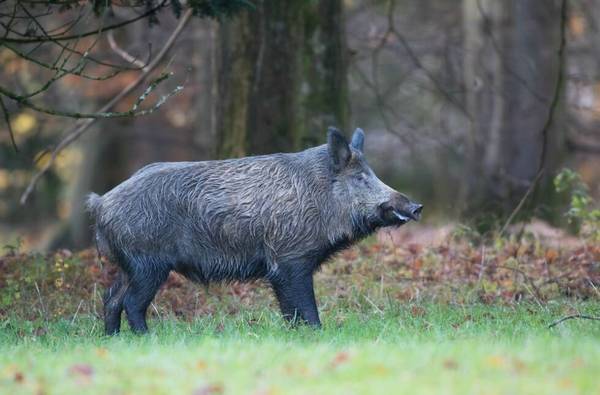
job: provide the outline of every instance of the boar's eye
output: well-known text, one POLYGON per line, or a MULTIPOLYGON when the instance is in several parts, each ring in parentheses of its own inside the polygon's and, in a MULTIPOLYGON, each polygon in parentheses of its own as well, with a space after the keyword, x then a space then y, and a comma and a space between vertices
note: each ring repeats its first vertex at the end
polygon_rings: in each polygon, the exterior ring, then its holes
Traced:
POLYGON ((366 181, 367 176, 366 175, 364 172, 360 172, 360 173, 354 175, 354 178, 357 180, 362 181, 366 181))

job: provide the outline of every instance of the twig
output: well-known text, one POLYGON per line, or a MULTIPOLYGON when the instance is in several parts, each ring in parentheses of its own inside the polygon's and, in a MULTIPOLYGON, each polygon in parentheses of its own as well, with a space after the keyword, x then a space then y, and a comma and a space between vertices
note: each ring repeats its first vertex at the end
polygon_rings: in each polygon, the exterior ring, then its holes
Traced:
POLYGON ((161 320, 161 316, 155 304, 153 303, 151 303, 151 305, 159 320, 160 318, 161 320))
MULTIPOLYGON (((47 68, 56 70, 56 74, 38 89, 32 92, 25 94, 16 94, 1 86, 0 87, 0 93, 23 105, 40 112, 52 115, 79 118, 90 118, 99 117, 108 118, 123 117, 139 114, 119 113, 96 113, 88 114, 55 110, 41 107, 29 101, 28 99, 38 94, 47 90, 53 83, 69 74, 76 75, 81 75, 86 66, 89 54, 99 41, 103 28, 103 23, 97 31, 97 36, 93 43, 80 55, 80 59, 74 67, 70 69, 66 69, 66 65, 73 54, 79 52, 74 50, 76 48, 80 38, 76 39, 73 45, 73 49, 69 48, 69 44, 63 45, 55 41, 52 41, 63 49, 60 53, 53 65, 47 68), (62 60, 62 65, 56 67, 61 59, 62 55, 65 51, 69 52, 66 57, 62 60)), ((49 36, 42 24, 31 16, 32 21, 45 36, 49 36)), ((41 66, 46 67, 48 66, 25 55, 25 59, 32 61, 41 66)), ((19 3, 22 9, 27 15, 32 15, 23 4, 19 3)), ((124 69, 120 68, 116 72, 109 74, 108 78, 113 77, 124 69)), ((21 56, 19 52, 13 49, 14 52, 21 56)))
MULTIPOLYGON (((109 110, 144 81, 151 71, 155 69, 172 46, 192 15, 192 9, 188 9, 179 21, 179 23, 157 56, 147 67, 137 79, 131 83, 110 101, 101 108, 98 112, 105 112, 109 110)), ((87 119, 71 130, 67 134, 53 150, 49 161, 34 175, 20 199, 20 204, 24 205, 42 175, 46 173, 54 163, 57 157, 60 152, 83 134, 93 123, 96 119, 87 119)))
MULTIPOLYGON (((371 63, 372 83, 364 74, 358 65, 355 66, 358 74, 363 80, 366 85, 373 90, 378 105, 377 108, 381 118, 387 130, 398 138, 403 142, 413 147, 412 142, 408 141, 408 137, 393 127, 386 113, 385 108, 386 104, 379 86, 379 72, 378 74, 379 55, 386 43, 392 31, 392 21, 389 19, 394 11, 394 2, 390 1, 388 8, 388 25, 386 30, 378 42, 371 54, 371 63)), ((412 130, 416 130, 416 128, 407 121, 402 119, 403 126, 412 130)), ((410 73, 406 73, 404 77, 401 79, 401 83, 405 82, 406 76, 410 73)))
POLYGON ((92 294, 92 299, 93 315, 96 317, 100 317, 100 316, 97 311, 97 284, 95 281, 94 284, 92 294))
POLYGON ((600 321, 600 317, 578 314, 573 314, 575 315, 570 315, 562 318, 549 324, 548 327, 549 329, 565 321, 573 319, 579 319, 596 320, 600 321))
POLYGON ((383 312, 371 299, 367 297, 369 296, 364 295, 365 300, 374 307, 376 311, 380 314, 383 314, 383 312))
POLYGON ((588 282, 594 290, 599 297, 600 295, 600 293, 598 289, 594 284, 592 280, 588 277, 587 276, 587 280, 588 282))
POLYGON ((453 146, 444 141, 440 141, 439 136, 434 137, 426 133, 424 129, 419 127, 402 115, 397 113, 394 107, 389 105, 385 98, 390 94, 397 91, 399 86, 405 82, 414 70, 413 68, 400 77, 398 81, 391 85, 386 85, 386 89, 382 91, 378 72, 380 52, 385 49, 390 37, 397 36, 398 40, 403 42, 406 51, 410 51, 415 68, 422 70, 438 90, 443 91, 442 95, 453 104, 458 105, 433 75, 425 69, 419 59, 406 41, 397 30, 394 23, 395 1, 391 0, 388 2, 387 17, 387 27, 376 43, 370 55, 371 63, 371 79, 361 69, 359 64, 353 62, 352 66, 356 70, 357 75, 374 94, 377 104, 376 108, 387 131, 412 148, 416 147, 417 141, 414 136, 418 135, 430 139, 433 143, 438 144, 444 149, 449 151, 454 155, 461 155, 453 146), (414 132, 406 134, 405 129, 414 132), (399 129, 392 124, 399 124, 399 129))
POLYGON ((482 246, 481 260, 480 263, 480 270, 478 276, 478 283, 480 283, 482 279, 483 275, 485 271, 485 262, 486 264, 485 255, 485 246, 482 246))
MULTIPOLYGON (((95 35, 97 34, 97 30, 92 30, 80 34, 68 35, 45 35, 28 38, 20 38, 6 37, 2 41, 23 44, 27 44, 43 42, 49 42, 66 41, 85 37, 95 35)), ((107 31, 119 28, 141 20, 155 13, 159 10, 167 5, 167 1, 163 0, 160 4, 144 13, 128 20, 104 27, 103 31, 107 31)))
MULTIPOLYGON (((139 104, 147 98, 149 93, 153 91, 159 83, 172 76, 172 73, 165 73, 158 77, 139 98, 134 106, 130 110, 123 112, 101 112, 85 113, 66 111, 43 107, 33 103, 23 96, 17 95, 7 90, 0 86, 0 93, 18 103, 34 110, 38 112, 50 115, 78 119, 93 119, 122 118, 136 116, 147 115, 152 113, 164 104, 168 98, 180 92, 184 87, 178 86, 172 91, 158 100, 155 105, 147 109, 139 110, 139 104)), ((48 85, 35 92, 30 95, 37 95, 47 88, 48 85)), ((56 79, 51 79, 48 81, 50 85, 56 79)))
POLYGON ((82 305, 84 301, 82 300, 81 300, 72 319, 70 323, 70 325, 73 325, 74 322, 82 305))
POLYGON ((34 283, 41 307, 41 311, 43 312, 44 316, 45 317, 43 317, 46 322, 48 322, 48 310, 47 310, 42 297, 42 296, 36 280, 34 283))
POLYGON ((107 39, 110 46, 113 51, 119 56, 126 61, 139 67, 143 71, 145 71, 147 67, 147 62, 145 64, 137 58, 131 55, 120 47, 116 42, 114 38, 113 30, 107 32, 107 39))
POLYGON ((500 237, 504 234, 507 228, 512 222, 514 218, 519 212, 531 193, 532 193, 536 185, 541 177, 543 173, 543 168, 538 171, 538 172, 524 195, 515 208, 511 213, 502 227, 500 233, 500 237))
MULTIPOLYGON (((49 36, 42 24, 35 18, 31 16, 30 19, 40 30, 49 41, 70 53, 79 55, 80 57, 84 57, 88 60, 100 65, 115 68, 122 70, 129 69, 138 69, 136 68, 130 68, 113 64, 96 59, 89 55, 89 51, 96 45, 100 38, 101 33, 106 30, 102 22, 101 26, 95 32, 96 37, 90 47, 84 52, 78 51, 75 47, 71 48, 67 45, 62 44, 59 40, 53 40, 51 36, 49 36)), ((74 36, 70 39, 75 41, 76 43, 80 41, 83 36, 74 36)), ((22 9, 28 16, 32 14, 20 3, 19 4, 22 9)))
MULTIPOLYGON (((412 48, 404 37, 396 28, 393 21, 393 15, 388 16, 391 32, 398 40, 401 44, 411 60, 417 68, 421 70, 425 75, 433 84, 434 86, 454 108, 458 109, 470 122, 472 117, 462 103, 449 93, 436 77, 423 64, 412 48)), ((392 8, 395 1, 392 0, 392 8)))
MULTIPOLYGON (((29 55, 6 43, 3 43, 3 46, 20 57, 41 67, 49 70, 65 72, 69 74, 73 74, 80 78, 98 81, 103 81, 114 77, 125 70, 127 69, 124 67, 118 69, 104 75, 96 76, 86 74, 82 71, 80 66, 71 69, 67 69, 62 66, 58 66, 55 64, 46 63, 29 55)), ((63 46, 61 52, 67 51, 66 46, 63 46)), ((90 60, 88 55, 84 53, 86 60, 90 60)), ((118 66, 115 65, 110 67, 116 68, 118 66)))
POLYGON ((522 275, 525 280, 529 283, 532 289, 530 292, 540 306, 542 305, 541 301, 541 294, 539 288, 535 284, 532 278, 526 274, 523 270, 509 266, 501 265, 497 265, 496 268, 510 270, 514 271, 514 272, 522 275))
MULTIPOLYGON (((530 87, 526 79, 520 75, 508 64, 507 59, 505 55, 501 49, 493 33, 491 28, 487 33, 490 39, 491 44, 494 50, 498 55, 501 64, 505 71, 516 80, 537 100, 542 103, 546 103, 547 99, 530 87)), ((492 20, 485 12, 481 3, 481 0, 477 0, 477 4, 478 10, 482 17, 484 24, 488 25, 492 25, 492 20)))

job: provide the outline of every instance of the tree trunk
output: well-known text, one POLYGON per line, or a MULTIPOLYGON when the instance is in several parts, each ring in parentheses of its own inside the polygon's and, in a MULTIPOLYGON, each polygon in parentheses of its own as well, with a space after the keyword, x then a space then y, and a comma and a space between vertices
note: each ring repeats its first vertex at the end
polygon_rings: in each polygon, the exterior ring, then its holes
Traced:
POLYGON ((535 178, 540 164, 544 143, 548 149, 544 166, 550 170, 556 167, 558 142, 560 138, 560 108, 556 109, 554 120, 545 140, 543 130, 548 117, 558 78, 560 60, 557 54, 560 43, 561 12, 560 1, 555 0, 544 2, 543 7, 537 0, 513 0, 502 2, 491 0, 463 0, 465 64, 464 69, 467 92, 466 103, 472 121, 467 150, 469 166, 466 194, 467 207, 482 207, 493 208, 505 213, 510 212, 518 203, 535 178))
POLYGON ((305 11, 305 22, 303 63, 304 83, 300 103, 304 111, 300 123, 300 131, 295 148, 300 149, 310 147, 323 142, 326 128, 332 124, 343 129, 347 128, 349 105, 347 90, 347 51, 345 33, 345 24, 342 1, 322 1, 320 2, 310 2, 305 11))
POLYGON ((465 178, 462 198, 468 208, 474 202, 478 205, 484 199, 496 195, 494 178, 500 166, 501 129, 504 115, 504 96, 501 92, 504 79, 504 71, 502 67, 502 54, 497 53, 503 48, 503 36, 497 33, 501 32, 505 7, 503 3, 492 0, 463 0, 464 41, 464 78, 466 89, 466 108, 471 117, 469 133, 467 137, 467 167, 469 171, 465 173, 465 178))
POLYGON ((244 11, 233 19, 223 22, 219 31, 220 50, 218 70, 217 138, 218 142, 217 155, 221 157, 237 157, 245 155, 297 150, 324 140, 324 129, 330 124, 344 127, 347 114, 345 43, 341 0, 317 3, 303 1, 281 2, 273 0, 256 1, 256 10, 244 11))

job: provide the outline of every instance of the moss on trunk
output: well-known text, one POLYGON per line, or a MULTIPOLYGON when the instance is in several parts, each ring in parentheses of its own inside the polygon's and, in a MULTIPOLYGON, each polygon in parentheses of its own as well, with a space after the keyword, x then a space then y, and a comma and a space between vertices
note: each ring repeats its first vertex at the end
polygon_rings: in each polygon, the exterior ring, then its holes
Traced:
POLYGON ((347 114, 345 45, 342 7, 341 0, 319 3, 308 1, 279 2, 272 0, 256 2, 256 10, 245 11, 235 18, 224 22, 220 28, 220 49, 218 70, 217 151, 219 157, 236 157, 245 155, 298 150, 323 141, 325 128, 329 125, 345 126, 347 114))

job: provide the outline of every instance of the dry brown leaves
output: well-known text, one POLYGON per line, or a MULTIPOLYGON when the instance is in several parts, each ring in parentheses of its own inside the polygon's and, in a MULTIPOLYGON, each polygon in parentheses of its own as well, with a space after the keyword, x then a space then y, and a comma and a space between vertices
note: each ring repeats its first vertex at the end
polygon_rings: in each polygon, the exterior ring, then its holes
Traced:
MULTIPOLYGON (((448 239, 434 246, 416 242, 403 242, 392 238, 367 241, 340 253, 318 273, 316 283, 320 301, 331 305, 347 302, 358 294, 369 295, 369 303, 382 304, 384 300, 412 300, 416 298, 432 298, 439 302, 453 302, 514 303, 525 299, 543 303, 553 298, 569 297, 600 299, 600 246, 581 241, 578 245, 546 245, 535 240, 498 240, 492 245, 476 246, 466 241, 448 239)), ((9 314, 15 314, 24 319, 48 319, 89 313, 100 316, 102 311, 102 292, 116 276, 117 270, 113 264, 97 259, 95 250, 87 250, 76 253, 61 250, 50 254, 14 254, 0 257, 0 318, 9 314)), ((174 314, 185 319, 218 311, 236 314, 242 309, 250 306, 275 305, 268 288, 261 283, 212 285, 208 288, 192 283, 178 274, 172 274, 161 289, 150 314, 174 314)), ((411 313, 418 315, 422 313, 417 309, 411 313)), ((362 301, 354 300, 354 305, 362 301)))

